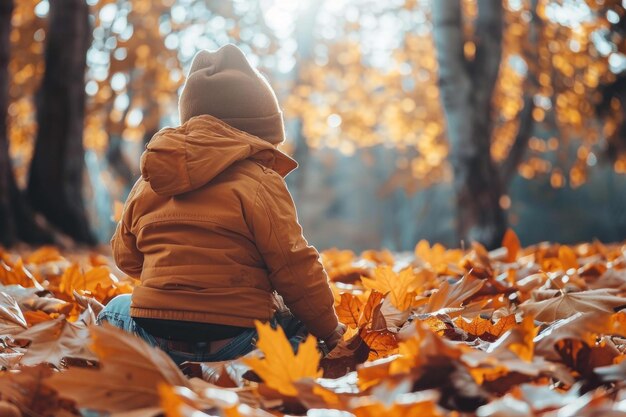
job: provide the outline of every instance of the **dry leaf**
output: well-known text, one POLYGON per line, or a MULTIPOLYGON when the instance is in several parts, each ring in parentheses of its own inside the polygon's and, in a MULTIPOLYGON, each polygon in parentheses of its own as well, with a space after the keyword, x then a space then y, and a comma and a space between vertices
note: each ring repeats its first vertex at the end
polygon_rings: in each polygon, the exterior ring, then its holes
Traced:
POLYGON ((38 324, 19 334, 18 337, 21 340, 29 340, 30 344, 26 353, 21 360, 21 364, 27 366, 31 366, 42 363, 48 363, 57 367, 61 367, 61 361, 66 357, 86 359, 88 360, 95 359, 94 355, 89 351, 87 346, 89 342, 89 331, 84 323, 79 322, 75 323, 70 322, 62 318, 43 322, 38 324))
POLYGON ((121 412, 159 405, 160 399, 158 387, 161 383, 189 388, 188 381, 167 354, 146 344, 142 339, 109 325, 105 324, 101 326, 93 326, 89 328, 93 342, 90 347, 98 357, 99 369, 90 369, 74 368, 54 374, 46 383, 58 390, 60 394, 75 401, 79 407, 111 412, 121 412))
POLYGON ((424 307, 424 312, 433 314, 446 313, 458 314, 458 309, 460 309, 463 303, 475 294, 482 288, 484 281, 478 279, 471 276, 465 276, 455 284, 451 284, 447 281, 444 281, 436 292, 433 293, 428 300, 428 302, 424 307))
POLYGON ((316 378, 322 374, 319 368, 320 355, 317 349, 316 339, 312 336, 308 336, 306 340, 299 345, 297 354, 294 354, 293 350, 281 327, 275 330, 271 328, 270 324, 264 324, 257 321, 256 326, 259 336, 257 347, 264 354, 264 358, 246 358, 243 362, 251 367, 254 372, 260 376, 269 387, 286 396, 297 396, 297 390, 292 383, 303 378, 316 378))
POLYGON ((493 341, 499 337, 508 330, 516 325, 516 319, 514 314, 499 318, 495 323, 488 319, 484 319, 477 315, 470 323, 461 317, 457 318, 454 322, 456 326, 470 335, 480 338, 486 341, 493 341))
POLYGON ((9 295, 3 292, 0 292, 0 334, 13 334, 18 333, 27 328, 27 322, 15 299, 9 295))
POLYGON ((521 244, 518 237, 514 231, 509 228, 505 233, 504 238, 503 236, 502 246, 507 249, 506 262, 511 263, 516 261, 519 252, 521 248, 521 244))
POLYGON ((551 322, 569 317, 579 312, 588 313, 598 313, 603 312, 608 314, 612 314, 618 309, 626 306, 626 298, 617 296, 604 289, 600 290, 592 290, 566 293, 560 292, 558 296, 542 301, 527 301, 519 306, 524 314, 534 316, 537 320, 545 322, 551 322))
POLYGON ((425 270, 415 274, 411 268, 407 268, 403 270, 398 274, 393 271, 391 267, 387 266, 379 266, 374 270, 372 278, 363 277, 362 281, 365 287, 389 296, 391 302, 398 310, 403 311, 409 309, 415 298, 416 292, 419 287, 424 284, 427 278, 425 270))

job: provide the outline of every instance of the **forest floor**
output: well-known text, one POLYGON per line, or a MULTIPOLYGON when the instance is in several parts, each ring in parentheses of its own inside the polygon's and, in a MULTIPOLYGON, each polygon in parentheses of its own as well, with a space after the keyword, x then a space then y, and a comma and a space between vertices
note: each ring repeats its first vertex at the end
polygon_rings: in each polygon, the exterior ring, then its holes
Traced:
POLYGON ((326 358, 320 359, 313 337, 302 343, 295 356, 281 331, 259 324, 258 350, 243 358, 228 362, 191 364, 179 369, 164 353, 111 326, 94 326, 96 314, 116 295, 132 292, 136 281, 120 273, 106 256, 94 253, 62 253, 54 247, 0 253, 0 416, 72 416, 90 409, 89 415, 110 414, 131 417, 164 415, 168 417, 305 415, 314 416, 481 416, 626 416, 626 311, 626 244, 585 243, 572 246, 544 243, 522 249, 514 232, 508 231, 501 248, 490 252, 475 243, 469 250, 450 250, 421 241, 412 254, 394 254, 387 251, 367 251, 357 256, 352 251, 328 250, 321 255, 329 275, 340 320, 349 328, 342 342, 326 358))

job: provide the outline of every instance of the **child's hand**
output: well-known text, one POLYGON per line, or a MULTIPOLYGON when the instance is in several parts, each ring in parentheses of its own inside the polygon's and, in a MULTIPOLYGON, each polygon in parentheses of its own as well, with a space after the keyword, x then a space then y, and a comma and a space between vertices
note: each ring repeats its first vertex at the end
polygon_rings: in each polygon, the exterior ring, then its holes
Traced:
POLYGON ((340 322, 332 334, 325 338, 324 337, 324 342, 327 346, 331 352, 341 340, 347 329, 345 324, 341 323, 340 322))

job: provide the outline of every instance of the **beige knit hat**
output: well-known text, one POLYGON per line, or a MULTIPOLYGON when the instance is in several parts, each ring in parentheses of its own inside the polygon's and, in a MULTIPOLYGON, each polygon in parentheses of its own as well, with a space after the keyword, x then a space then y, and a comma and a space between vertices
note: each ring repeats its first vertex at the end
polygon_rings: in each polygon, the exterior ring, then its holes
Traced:
POLYGON ((181 124, 197 115, 211 115, 238 129, 261 138, 273 144, 278 144, 285 140, 283 120, 276 96, 266 79, 255 69, 250 64, 241 50, 234 45, 228 44, 214 52, 203 50, 197 53, 194 58, 179 100, 179 112, 181 124))

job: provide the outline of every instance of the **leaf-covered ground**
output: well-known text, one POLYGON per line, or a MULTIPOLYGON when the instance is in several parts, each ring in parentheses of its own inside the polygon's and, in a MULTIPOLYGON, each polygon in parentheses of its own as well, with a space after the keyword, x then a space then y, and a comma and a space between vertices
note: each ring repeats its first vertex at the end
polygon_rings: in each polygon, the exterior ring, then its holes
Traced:
POLYGON ((135 282, 119 273, 105 256, 94 254, 63 254, 50 246, 33 251, 1 252, 0 277, 0 416, 71 416, 90 410, 129 416, 265 416, 285 414, 319 416, 559 416, 626 416, 626 313, 620 310, 626 306, 626 245, 594 242, 571 246, 544 243, 523 249, 513 232, 507 232, 502 248, 489 252, 476 243, 469 251, 449 250, 420 241, 413 254, 395 254, 385 251, 368 251, 358 256, 349 251, 329 250, 322 257, 331 278, 339 319, 349 327, 343 342, 328 356, 321 360, 312 337, 294 355, 282 333, 259 323, 258 350, 243 358, 230 362, 185 364, 180 370, 165 354, 110 326, 94 326, 95 316, 115 295, 131 292, 135 282))

